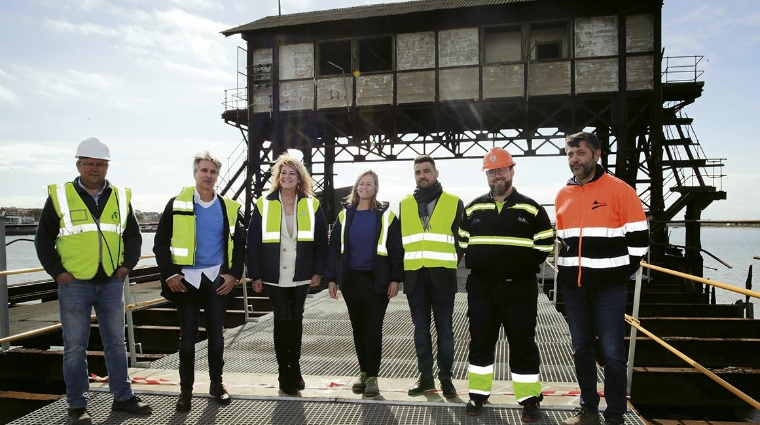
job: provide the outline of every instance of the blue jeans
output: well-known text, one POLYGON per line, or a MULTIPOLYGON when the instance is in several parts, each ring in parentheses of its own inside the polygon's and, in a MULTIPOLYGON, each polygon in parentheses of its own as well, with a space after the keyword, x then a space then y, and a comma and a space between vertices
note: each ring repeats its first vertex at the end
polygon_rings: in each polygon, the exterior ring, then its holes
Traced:
POLYGON ((198 334, 200 309, 204 307, 208 347, 208 361, 210 384, 217 384, 222 383, 224 340, 223 332, 228 300, 228 295, 217 295, 216 291, 225 281, 220 275, 213 283, 207 276, 203 275, 198 289, 188 283, 182 282, 188 292, 176 294, 175 302, 180 326, 179 355, 180 363, 179 367, 180 385, 183 390, 192 390, 195 376, 195 346, 198 334))
POLYGON ((132 397, 133 393, 129 376, 125 343, 125 323, 123 290, 124 280, 113 279, 105 283, 96 284, 89 281, 75 280, 69 284, 58 284, 58 296, 64 343, 63 373, 67 394, 68 408, 77 408, 86 407, 87 401, 84 394, 89 388, 89 379, 86 350, 89 340, 91 321, 91 311, 94 306, 102 340, 110 390, 116 400, 123 401, 132 397))
POLYGON ((407 297, 414 326, 414 341, 418 363, 418 369, 423 379, 433 379, 433 364, 431 326, 431 308, 433 314, 437 335, 437 354, 438 375, 439 379, 451 378, 454 358, 454 344, 452 320, 455 294, 443 294, 436 290, 426 270, 420 270, 418 280, 412 292, 407 297))
POLYGON ((600 362, 604 365, 604 390, 607 407, 603 417, 622 423, 626 409, 626 389, 627 385, 626 368, 627 359, 624 346, 625 328, 624 316, 627 300, 627 290, 625 285, 615 285, 610 287, 596 289, 573 286, 563 286, 565 309, 572 339, 576 372, 581 393, 581 405, 591 411, 598 411, 600 397, 597 392, 595 354, 595 339, 598 338, 602 358, 600 362))

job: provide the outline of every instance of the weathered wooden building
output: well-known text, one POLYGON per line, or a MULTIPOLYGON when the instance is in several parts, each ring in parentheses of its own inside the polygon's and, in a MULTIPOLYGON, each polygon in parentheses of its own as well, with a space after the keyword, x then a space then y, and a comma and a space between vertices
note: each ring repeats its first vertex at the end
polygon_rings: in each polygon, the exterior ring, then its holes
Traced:
MULTIPOLYGON (((725 198, 712 167, 721 165, 705 158, 681 109, 701 95, 702 83, 698 81, 697 56, 683 71, 694 72, 676 82, 663 76, 661 25, 661 0, 606 2, 587 0, 423 0, 267 17, 223 32, 226 36, 240 34, 246 43, 245 85, 229 95, 223 120, 240 128, 248 143, 248 158, 225 189, 245 198, 248 209, 267 184, 270 162, 289 147, 301 149, 323 195, 328 219, 334 216, 333 166, 340 162, 409 160, 424 152, 437 158, 480 158, 491 146, 503 146, 514 156, 564 156, 564 135, 583 130, 595 132, 603 144, 603 165, 636 188, 651 217, 655 258, 664 254, 666 240, 665 223, 684 211, 686 219, 697 219, 711 201, 725 198)), ((701 258, 698 250, 686 251, 691 271, 701 275, 701 258)), ((689 225, 687 244, 699 248, 699 225, 689 225)))

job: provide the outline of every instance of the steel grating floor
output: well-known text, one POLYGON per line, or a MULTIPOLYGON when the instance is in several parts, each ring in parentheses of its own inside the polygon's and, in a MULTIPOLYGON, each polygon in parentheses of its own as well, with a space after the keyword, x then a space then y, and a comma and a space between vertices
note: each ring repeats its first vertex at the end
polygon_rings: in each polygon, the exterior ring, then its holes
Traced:
MULTIPOLYGON (((155 408, 150 417, 137 417, 109 411, 112 399, 105 386, 95 387, 88 394, 90 401, 88 410, 96 423, 141 424, 366 424, 520 424, 520 409, 513 398, 496 397, 498 380, 503 394, 509 394, 509 350, 503 331, 496 348, 493 403, 480 417, 465 416, 468 342, 467 300, 464 291, 465 270, 460 269, 459 293, 455 297, 454 321, 455 351, 454 377, 463 398, 447 400, 439 396, 406 397, 406 388, 418 378, 413 342, 413 328, 405 295, 401 293, 389 303, 384 325, 381 377, 384 397, 373 399, 357 398, 317 389, 299 398, 274 396, 276 388, 262 396, 244 392, 247 385, 232 386, 233 402, 229 407, 220 407, 196 387, 192 412, 179 414, 174 409, 178 387, 158 389, 141 386, 138 394, 155 408)), ((308 298, 305 311, 302 356, 302 373, 311 380, 321 377, 324 381, 349 382, 343 379, 358 374, 351 327, 344 301, 330 299, 326 290, 308 298)), ((225 332, 225 376, 235 380, 235 374, 246 380, 268 375, 276 380, 277 368, 272 337, 272 314, 225 332)), ((545 389, 571 388, 576 383, 569 332, 566 323, 548 298, 539 292, 537 340, 541 357, 540 377, 545 389)), ((577 399, 556 396, 553 401, 544 399, 542 420, 536 424, 557 424, 574 413, 577 399)), ((19 425, 65 423, 66 403, 60 400, 13 422, 19 425)), ((173 354, 152 363, 150 369, 176 375, 179 355, 173 354)), ((206 341, 196 344, 196 382, 207 370, 206 341)), ((626 424, 644 424, 632 412, 626 415, 626 424)), ((599 369, 598 378, 602 383, 602 373, 599 369)), ((435 352, 435 335, 433 331, 433 343, 435 352)))
MULTIPOLYGON (((344 402, 338 401, 276 398, 262 399, 247 399, 235 398, 229 406, 219 406, 208 397, 194 397, 193 408, 189 413, 177 413, 174 408, 176 396, 158 395, 141 395, 142 399, 153 406, 154 412, 149 416, 140 416, 111 411, 112 395, 101 392, 90 392, 89 411, 95 424, 151 425, 162 424, 255 424, 294 425, 321 424, 350 425, 361 424, 374 425, 397 424, 441 425, 456 424, 520 424, 520 409, 516 407, 489 406, 480 417, 466 417, 464 404, 447 405, 441 404, 370 402, 344 402)), ((66 400, 60 400, 11 423, 15 425, 53 425, 66 424, 66 400)), ((535 425, 557 424, 575 413, 570 409, 556 410, 543 409, 543 416, 535 425)), ((627 413, 624 421, 630 425, 644 425, 643 421, 631 413, 627 413)))

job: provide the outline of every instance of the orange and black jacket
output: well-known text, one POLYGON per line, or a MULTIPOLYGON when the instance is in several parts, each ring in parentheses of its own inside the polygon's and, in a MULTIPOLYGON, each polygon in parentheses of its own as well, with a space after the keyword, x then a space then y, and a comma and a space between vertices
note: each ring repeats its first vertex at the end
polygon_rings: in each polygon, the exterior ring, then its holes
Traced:
POLYGON ((647 221, 641 202, 636 193, 628 184, 607 173, 602 166, 597 164, 594 178, 582 186, 573 178, 558 192, 555 203, 557 217, 556 226, 557 237, 560 242, 558 263, 558 283, 564 285, 575 285, 579 287, 596 288, 625 284, 630 280, 630 276, 639 268, 640 261, 647 251, 649 238, 647 221))

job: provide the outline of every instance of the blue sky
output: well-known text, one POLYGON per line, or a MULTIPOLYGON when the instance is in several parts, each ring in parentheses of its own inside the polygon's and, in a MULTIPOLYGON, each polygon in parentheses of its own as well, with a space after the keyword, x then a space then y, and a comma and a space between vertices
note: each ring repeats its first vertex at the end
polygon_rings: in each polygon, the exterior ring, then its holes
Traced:
MULTIPOLYGON (((99 137, 110 146, 113 158, 108 177, 115 183, 133 188, 135 209, 158 212, 181 187, 193 184, 191 162, 195 152, 209 149, 227 165, 242 155, 240 131, 222 122, 224 90, 236 87, 237 46, 244 44, 239 36, 225 38, 220 31, 277 13, 277 0, 233 1, 191 0, 5 0, 0 8, 0 139, 0 206, 42 207, 47 184, 71 180, 76 174, 73 155, 78 142, 88 137, 99 137)), ((712 204, 703 217, 717 219, 760 219, 760 174, 754 141, 757 104, 760 48, 760 1, 666 0, 662 10, 665 56, 703 55, 704 95, 685 110, 693 119, 696 134, 708 158, 727 158, 722 186, 728 193, 728 200, 712 204)), ((518 158, 514 185, 521 191, 543 203, 552 203, 556 192, 570 175, 564 158, 518 158)), ((461 196, 467 202, 488 189, 477 160, 442 161, 439 165, 443 187, 461 196)), ((371 164, 381 176, 381 197, 395 204, 414 187, 411 163, 371 164)), ((282 0, 283 14, 368 4, 358 0, 282 0)), ((350 185, 364 166, 336 166, 336 185, 350 185)))

